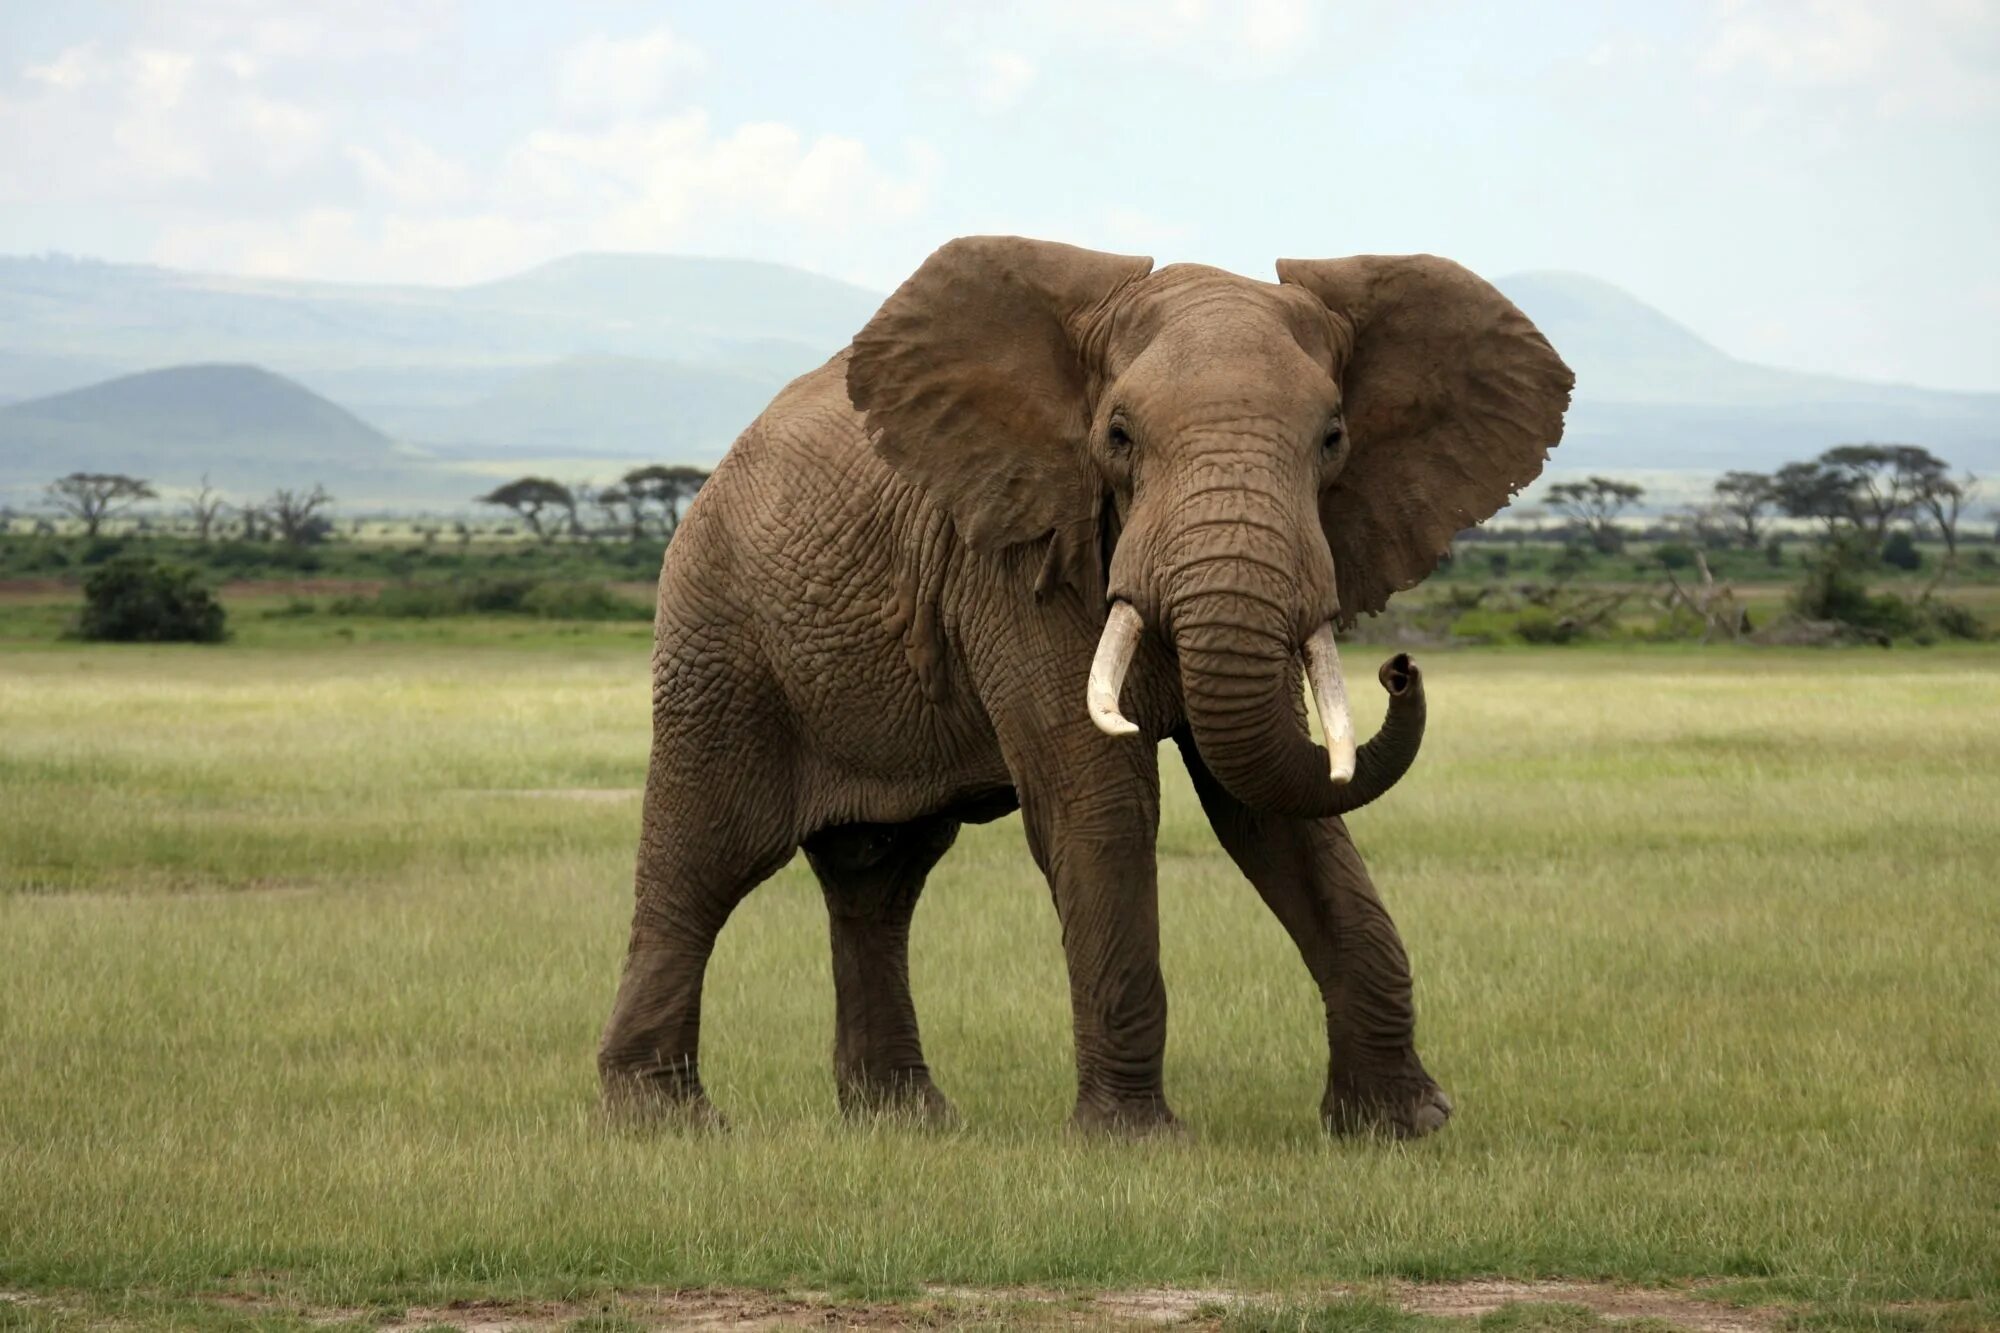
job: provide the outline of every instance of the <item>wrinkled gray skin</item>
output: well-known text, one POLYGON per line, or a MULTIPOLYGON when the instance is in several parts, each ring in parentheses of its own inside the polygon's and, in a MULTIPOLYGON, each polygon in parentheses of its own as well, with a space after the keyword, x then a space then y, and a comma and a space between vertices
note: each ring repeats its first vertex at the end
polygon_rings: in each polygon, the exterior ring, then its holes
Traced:
POLYGON ((926 878, 962 826, 1018 809, 1061 918, 1073 1008, 1079 1125, 1137 1132, 1174 1125, 1161 1079, 1168 1007, 1159 969, 1154 847, 1159 810, 1156 740, 1176 740, 1218 838, 1295 941, 1324 1000, 1330 1059, 1321 1115, 1328 1128, 1422 1135, 1445 1123, 1451 1104, 1416 1056, 1409 970, 1402 944, 1339 816, 1386 790, 1413 760, 1424 722, 1421 677, 1405 657, 1384 665, 1390 717, 1343 787, 1303 728, 1298 653, 1314 628, 1371 611, 1425 575, 1456 531, 1489 515, 1536 473, 1559 432, 1572 378, 1543 338, 1497 291, 1456 265, 1426 256, 1280 262, 1280 284, 1012 237, 952 241, 894 294, 847 351, 787 387, 725 457, 681 526, 662 571, 653 671, 654 732, 628 959, 598 1057, 608 1105, 625 1114, 712 1121, 697 1065, 702 976, 715 939, 735 904, 803 846, 826 894, 836 977, 835 1069, 843 1106, 950 1118, 923 1057, 907 976, 908 923, 926 878), (1085 679, 1112 601, 1135 607, 1147 628, 1120 699, 1139 736, 1103 735, 1085 714, 1085 679))

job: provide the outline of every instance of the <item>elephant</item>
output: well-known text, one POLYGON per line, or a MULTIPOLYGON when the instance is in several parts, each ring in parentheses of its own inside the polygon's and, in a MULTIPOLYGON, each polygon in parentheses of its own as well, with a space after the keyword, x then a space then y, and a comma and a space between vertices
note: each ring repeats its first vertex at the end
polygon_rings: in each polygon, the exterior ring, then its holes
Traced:
POLYGON ((969 236, 938 248, 831 361, 788 384, 734 443, 686 514, 662 564, 651 671, 652 737, 627 955, 597 1057, 604 1105, 618 1115, 720 1124, 699 1077, 703 971, 731 909, 802 848, 826 899, 835 983, 835 1076, 841 1108, 951 1123, 956 1115, 926 1065, 908 979, 909 924, 926 880, 963 826, 1018 811, 1060 919, 1073 1019, 1077 1127, 1133 1135, 1179 1128, 1162 1083, 1168 1006, 1159 964, 1155 845, 1160 809, 1159 742, 1173 738, 1218 840, 1293 939, 1324 1001, 1329 1060, 1320 1118, 1329 1131, 1421 1136, 1445 1124, 1453 1105, 1416 1054, 1410 969, 1403 945, 1341 818, 1391 787, 1415 758, 1426 720, 1421 672, 1403 655, 1382 667, 1388 719, 1366 746, 1354 744, 1335 634, 1429 575, 1456 533, 1490 516, 1537 475, 1560 435, 1574 377, 1546 339, 1499 291, 1457 263, 1427 255, 1279 261, 1276 282, 1018 237, 969 236), (1305 719, 1310 692, 1327 742, 1315 745, 1305 719))

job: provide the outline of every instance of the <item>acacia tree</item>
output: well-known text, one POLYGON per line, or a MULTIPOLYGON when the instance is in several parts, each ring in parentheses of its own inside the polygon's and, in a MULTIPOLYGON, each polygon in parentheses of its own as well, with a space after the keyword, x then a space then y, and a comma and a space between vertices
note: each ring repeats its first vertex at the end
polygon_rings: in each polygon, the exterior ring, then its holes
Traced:
POLYGON ((1885 537, 1891 522, 1909 516, 1919 491, 1948 480, 1948 465, 1923 447, 1912 445, 1857 444, 1837 446, 1820 455, 1820 463, 1836 469, 1846 478, 1852 521, 1878 541, 1885 537))
POLYGON ((1958 525, 1964 506, 1978 490, 1979 480, 1968 472, 1956 482, 1940 475, 1921 482, 1913 495, 1913 506, 1917 512, 1925 514, 1936 527, 1946 547, 1945 557, 1922 595, 1927 600, 1940 584, 1956 572, 1958 549, 1958 525))
POLYGON ((629 541, 637 542, 645 536, 643 511, 622 486, 614 485, 595 489, 590 496, 590 501, 601 513, 604 525, 608 531, 624 534, 629 541))
POLYGON ((1959 485, 1949 479, 1949 464, 1919 445, 1856 444, 1831 447, 1812 461, 1787 464, 1772 477, 1777 506, 1790 516, 1819 519, 1831 537, 1845 528, 1878 547, 1895 521, 1912 518, 1919 509, 1933 511, 1933 502, 1949 503, 1951 489, 1959 485))
POLYGON ((1614 554, 1623 548, 1623 538, 1614 521, 1622 512, 1643 497, 1645 491, 1639 485, 1600 476, 1592 476, 1581 482, 1562 483, 1550 487, 1546 494, 1547 501, 1585 531, 1597 551, 1614 554))
POLYGON ((1772 476, 1774 500, 1778 509, 1789 517, 1815 519, 1824 524, 1829 536, 1835 535, 1843 524, 1850 521, 1853 511, 1848 480, 1842 471, 1821 460, 1787 463, 1772 476))
POLYGON ((1743 545, 1752 549, 1762 544, 1762 519, 1765 514, 1777 507, 1778 497, 1776 484, 1771 476, 1747 471, 1728 471, 1714 483, 1715 506, 1718 510, 1734 519, 1743 545))
POLYGON ((643 523, 642 511, 657 505, 656 517, 661 535, 670 538, 676 530, 686 503, 694 497, 710 476, 706 470, 687 465, 650 465, 627 472, 622 479, 622 486, 635 513, 635 527, 643 523))
POLYGON ((556 532, 545 524, 544 515, 554 511, 568 515, 573 523, 576 510, 575 497, 569 488, 550 478, 527 476, 505 484, 478 498, 478 502, 508 508, 515 511, 539 541, 552 541, 556 532))
POLYGON ((304 546, 325 540, 332 530, 331 522, 319 512, 333 500, 321 484, 316 483, 310 491, 276 490, 261 506, 264 514, 284 542, 293 546, 304 546))
POLYGON ((50 502, 57 508, 81 521, 87 537, 98 537, 103 521, 140 501, 157 497, 149 481, 122 474, 74 472, 49 483, 46 489, 50 502))
POLYGON ((186 503, 186 510, 195 527, 198 541, 205 544, 209 542, 226 504, 211 487, 208 475, 204 473, 201 478, 199 488, 186 503))

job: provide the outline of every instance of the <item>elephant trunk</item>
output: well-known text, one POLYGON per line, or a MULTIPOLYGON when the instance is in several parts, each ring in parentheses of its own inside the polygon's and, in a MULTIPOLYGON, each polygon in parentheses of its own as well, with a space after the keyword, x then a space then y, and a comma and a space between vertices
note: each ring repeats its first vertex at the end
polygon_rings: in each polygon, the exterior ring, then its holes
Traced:
POLYGON ((1199 594, 1175 604, 1172 636, 1179 658, 1186 715, 1201 757, 1225 788, 1250 807, 1297 817, 1317 818, 1348 813, 1380 797, 1407 772, 1420 750, 1427 714, 1420 673, 1407 655, 1399 655, 1383 665, 1379 677, 1390 696, 1390 707, 1381 731, 1355 751, 1330 627, 1322 627, 1308 638, 1305 651, 1308 679, 1332 752, 1313 744, 1301 723, 1298 662, 1290 635, 1275 615, 1270 624, 1245 623, 1246 600, 1237 594, 1199 594))
POLYGON ((1205 762, 1227 790, 1250 807, 1297 817, 1329 814, 1339 798, 1327 754, 1311 742, 1298 717, 1298 670, 1292 638, 1275 615, 1270 624, 1246 623, 1246 600, 1230 592, 1199 593, 1179 602, 1173 610, 1173 642, 1179 658, 1185 711, 1197 746, 1205 762))

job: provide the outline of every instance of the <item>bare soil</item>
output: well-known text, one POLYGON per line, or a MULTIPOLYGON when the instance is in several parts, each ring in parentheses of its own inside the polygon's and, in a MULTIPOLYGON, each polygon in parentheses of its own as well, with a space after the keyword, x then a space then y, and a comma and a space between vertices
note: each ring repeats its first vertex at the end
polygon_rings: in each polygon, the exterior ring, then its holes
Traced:
MULTIPOLYGON (((1243 1305, 1332 1303, 1359 1294, 1357 1287, 1332 1287, 1283 1295, 1215 1289, 1149 1288, 1075 1295, 1044 1288, 939 1287, 906 1301, 852 1301, 817 1292, 768 1292, 738 1289, 632 1290, 591 1300, 534 1302, 475 1300, 411 1307, 388 1319, 372 1309, 304 1306, 260 1295, 229 1293, 208 1298, 218 1305, 300 1316, 314 1323, 372 1322, 382 1333, 559 1333, 582 1319, 644 1329, 741 1331, 854 1328, 1053 1327, 1085 1329, 1217 1328, 1232 1309, 1243 1305)), ((1781 1325, 1785 1310, 1735 1307, 1703 1297, 1698 1289, 1644 1288, 1583 1281, 1474 1279, 1439 1283, 1400 1283, 1373 1293, 1414 1314, 1469 1321, 1514 1304, 1559 1304, 1585 1307, 1612 1324, 1644 1320, 1694 1333, 1770 1333, 1781 1325)), ((60 1310, 77 1307, 63 1296, 0 1290, 0 1303, 60 1310)), ((115 1328, 119 1321, 92 1319, 92 1324, 115 1328)))

